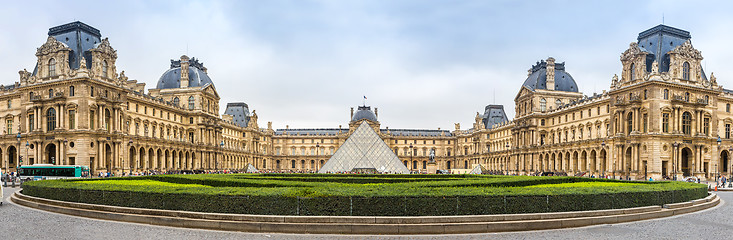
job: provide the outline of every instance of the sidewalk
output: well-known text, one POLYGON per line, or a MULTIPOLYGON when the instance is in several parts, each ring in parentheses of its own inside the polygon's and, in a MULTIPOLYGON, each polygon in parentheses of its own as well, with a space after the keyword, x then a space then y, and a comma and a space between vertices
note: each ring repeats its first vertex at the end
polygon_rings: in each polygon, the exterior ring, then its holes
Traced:
MULTIPOLYGON (((733 185, 731 185, 731 182, 726 182, 724 186, 718 186, 717 191, 733 191, 733 185)), ((706 183, 708 186, 709 191, 714 191, 717 189, 715 188, 717 183, 715 182, 706 182, 706 183)))

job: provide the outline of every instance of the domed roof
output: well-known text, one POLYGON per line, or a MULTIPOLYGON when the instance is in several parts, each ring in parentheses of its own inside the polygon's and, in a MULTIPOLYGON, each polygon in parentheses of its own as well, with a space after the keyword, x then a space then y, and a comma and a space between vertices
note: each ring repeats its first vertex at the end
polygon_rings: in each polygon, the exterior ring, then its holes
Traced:
MULTIPOLYGON (((203 63, 199 63, 197 59, 191 57, 188 68, 189 80, 188 87, 198 87, 205 86, 208 84, 214 84, 210 78, 206 73, 206 69, 203 65, 203 63)), ((156 88, 159 89, 181 88, 181 60, 177 61, 171 60, 171 68, 164 73, 160 78, 157 84, 156 88)))
POLYGON ((353 121, 358 121, 364 119, 370 120, 376 122, 377 122, 377 118, 375 113, 371 110, 370 106, 359 106, 357 112, 353 115, 352 120, 353 121))
MULTIPOLYGON (((532 90, 539 89, 547 89, 546 83, 547 79, 547 63, 543 60, 534 65, 530 70, 531 72, 528 77, 525 81, 523 85, 527 87, 532 90)), ((555 85, 554 90, 560 91, 573 92, 578 92, 578 88, 576 83, 570 74, 565 71, 564 61, 563 63, 555 63, 554 71, 555 85)))

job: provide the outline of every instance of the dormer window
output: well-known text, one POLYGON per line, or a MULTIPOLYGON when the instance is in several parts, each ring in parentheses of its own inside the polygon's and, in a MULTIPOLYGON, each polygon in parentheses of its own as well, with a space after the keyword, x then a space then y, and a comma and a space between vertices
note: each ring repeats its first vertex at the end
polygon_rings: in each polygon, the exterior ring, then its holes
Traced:
POLYGON ((683 64, 683 68, 682 70, 683 74, 682 78, 685 80, 690 80, 690 66, 688 62, 684 62, 683 64))
POLYGON ((633 62, 630 67, 630 80, 633 80, 635 76, 635 65, 633 62))
POLYGON ((102 62, 102 76, 104 77, 108 77, 108 64, 106 60, 102 62))
POLYGON ((56 70, 56 60, 53 58, 52 57, 49 61, 48 66, 48 76, 51 77, 55 76, 57 75, 56 70))

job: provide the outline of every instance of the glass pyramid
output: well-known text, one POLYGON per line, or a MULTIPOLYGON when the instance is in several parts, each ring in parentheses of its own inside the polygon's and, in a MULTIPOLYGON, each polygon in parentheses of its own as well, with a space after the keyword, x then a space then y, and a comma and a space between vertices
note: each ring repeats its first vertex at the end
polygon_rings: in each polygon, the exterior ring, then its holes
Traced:
POLYGON ((318 172, 323 173, 350 172, 371 172, 408 174, 409 171, 389 147, 365 121, 361 123, 348 139, 344 143, 324 165, 318 172))
POLYGON ((260 171, 256 169, 252 164, 248 164, 248 165, 246 169, 246 173, 257 173, 260 171))

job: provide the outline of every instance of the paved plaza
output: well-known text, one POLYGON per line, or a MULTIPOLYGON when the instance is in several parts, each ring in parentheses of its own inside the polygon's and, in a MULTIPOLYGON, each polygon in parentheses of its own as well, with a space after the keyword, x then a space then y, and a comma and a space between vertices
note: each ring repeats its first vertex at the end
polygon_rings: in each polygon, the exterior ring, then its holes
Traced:
POLYGON ((18 188, 4 188, 4 202, 0 209, 0 235, 5 239, 488 239, 655 239, 728 239, 733 233, 733 206, 725 202, 733 202, 733 192, 718 192, 724 203, 714 208, 694 213, 659 219, 620 224, 612 224, 570 229, 504 233, 417 236, 359 236, 325 235, 272 234, 228 232, 154 226, 83 218, 41 211, 21 206, 8 202, 10 195, 18 188))

